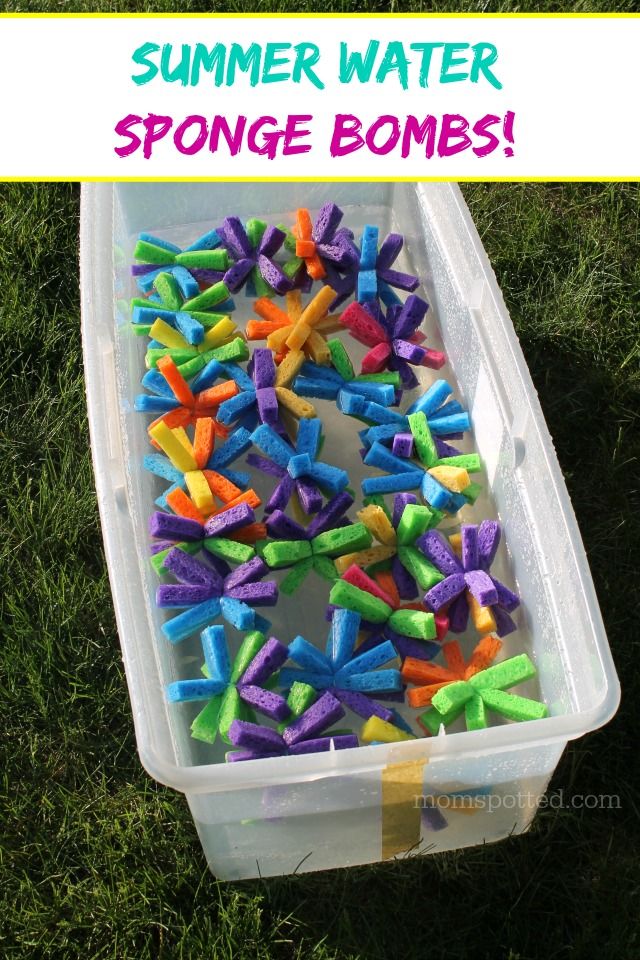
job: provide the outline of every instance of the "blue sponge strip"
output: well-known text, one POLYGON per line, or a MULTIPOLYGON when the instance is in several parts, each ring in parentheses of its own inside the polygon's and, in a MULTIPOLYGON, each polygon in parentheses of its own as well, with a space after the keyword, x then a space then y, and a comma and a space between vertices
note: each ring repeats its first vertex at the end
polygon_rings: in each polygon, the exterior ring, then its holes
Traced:
POLYGON ((292 456, 293 452, 289 444, 280 438, 271 427, 263 424, 256 429, 250 436, 251 441, 257 446, 278 465, 286 469, 292 456))
POLYGON ((333 666, 333 670, 339 671, 352 657, 355 646, 360 625, 360 614, 343 608, 337 608, 332 619, 332 626, 327 646, 327 654, 333 666))
POLYGON ((174 277, 180 290, 181 294, 185 300, 192 299, 200 293, 199 284, 190 272, 184 267, 180 265, 175 265, 169 271, 174 277))
POLYGON ((305 669, 322 674, 332 675, 333 671, 331 663, 329 659, 325 654, 310 643, 306 639, 299 635, 289 645, 289 658, 305 669))
POLYGON ((230 424, 253 406, 256 401, 256 394, 254 390, 239 393, 225 401, 219 406, 218 410, 217 419, 224 424, 230 424))
POLYGON ((180 406, 180 403, 175 399, 157 396, 151 396, 144 394, 140 394, 135 397, 134 404, 134 410, 138 412, 159 414, 163 414, 180 406))
POLYGON ((192 680, 176 681, 166 686, 166 695, 168 702, 173 703, 210 699, 222 692, 225 685, 218 680, 200 679, 190 679, 192 680))
POLYGON ((226 686, 230 680, 232 668, 223 625, 208 626, 202 633, 201 637, 206 666, 211 677, 226 686))
POLYGON ((255 390, 255 386, 250 376, 237 363, 230 362, 220 364, 221 369, 228 379, 233 379, 241 390, 250 391, 255 390))
POLYGON ((214 451, 207 465, 208 469, 219 471, 221 467, 226 467, 250 448, 252 444, 252 435, 245 429, 239 426, 231 435, 219 448, 214 451))
POLYGON ((361 251, 359 267, 360 271, 375 271, 377 256, 378 236, 379 232, 377 226, 369 225, 365 225, 362 235, 361 244, 361 251))
POLYGON ((364 457, 364 463, 370 466, 376 467, 391 473, 408 473, 417 472, 415 464, 402 458, 396 456, 380 443, 376 441, 372 445, 364 457))
POLYGON ((287 470, 292 479, 296 479, 302 476, 307 476, 312 468, 313 462, 309 454, 305 453, 306 454, 297 454, 291 457, 288 462, 287 470))
POLYGON ((255 629, 255 613, 247 604, 243 602, 230 597, 222 597, 220 600, 220 609, 224 618, 233 626, 240 631, 245 631, 255 629))
POLYGON ((154 394, 171 399, 175 399, 174 393, 164 377, 157 369, 153 368, 146 372, 141 381, 142 386, 154 394))
POLYGON ((437 509, 446 510, 453 494, 443 486, 428 473, 425 472, 422 479, 421 490, 422 496, 428 503, 437 509))
POLYGON ((397 669, 388 669, 348 676, 335 685, 346 690, 351 690, 366 693, 376 693, 398 691, 402 689, 401 675, 397 669))
POLYGON ((221 475, 237 486, 243 489, 249 485, 250 479, 250 474, 245 471, 237 471, 226 468, 220 468, 218 471, 221 475))
POLYGON ((333 493, 339 493, 347 487, 349 482, 349 477, 347 472, 340 468, 328 464, 317 462, 312 462, 310 468, 306 471, 306 475, 316 482, 322 488, 328 490, 333 493))
POLYGON ((297 376, 293 384, 293 389, 299 396, 321 399, 333 400, 337 397, 339 386, 335 381, 315 379, 297 376))
POLYGON ((397 653, 391 641, 386 640, 352 659, 341 668, 336 675, 336 679, 337 685, 341 685, 343 680, 348 677, 357 674, 375 670, 389 661, 397 658, 397 653))
POLYGON ((176 315, 176 326, 179 331, 185 338, 189 344, 196 345, 202 342, 204 337, 204 329, 203 325, 192 317, 189 313, 179 311, 176 315))
POLYGON ((332 382, 340 386, 345 382, 342 377, 335 368, 322 366, 309 361, 305 361, 300 369, 300 376, 311 379, 332 382))
POLYGON ((444 380, 437 380, 430 386, 428 390, 409 407, 407 414, 411 414, 417 412, 424 412, 428 419, 433 414, 442 406, 453 391, 453 388, 444 380))
POLYGON ((166 240, 161 239, 147 232, 140 232, 138 239, 141 241, 152 244, 174 254, 182 252, 180 247, 166 240))
POLYGON ((379 279, 378 282, 378 295, 386 307, 388 307, 401 304, 402 302, 400 298, 386 281, 379 279))
POLYGON ((165 321, 166 323, 174 328, 176 327, 176 312, 154 307, 149 307, 135 306, 132 313, 132 323, 139 324, 152 325, 155 319, 159 318, 165 321))
POLYGON ((429 419, 428 421, 432 434, 436 436, 440 436, 463 432, 470 429, 470 421, 468 413, 463 413, 429 419))
POLYGON ((372 269, 358 272, 357 289, 357 300, 360 302, 369 302, 376 299, 378 290, 378 285, 376 272, 372 269))
POLYGON ((319 448, 322 430, 322 421, 318 418, 302 418, 299 423, 296 445, 296 452, 299 454, 307 454, 313 458, 317 455, 319 448))
POLYGON ((136 277, 136 283, 140 291, 145 294, 152 290, 155 280, 160 273, 168 271, 166 267, 162 266, 158 268, 151 270, 144 274, 136 277))
POLYGON ((202 629, 219 616, 221 611, 221 603, 216 597, 196 605, 163 624, 161 628, 163 635, 172 643, 179 643, 197 631, 202 629))
POLYGON ((171 483, 183 484, 183 473, 173 466, 166 456, 158 453, 144 455, 143 461, 143 468, 171 483))
POLYGON ((348 382, 345 388, 347 392, 355 393, 375 403, 385 406, 392 404, 395 399, 395 388, 390 384, 378 383, 374 382, 353 380, 348 382))
POLYGON ((362 482, 362 490, 365 495, 393 493, 413 490, 421 488, 420 487, 423 476, 422 472, 414 471, 408 473, 392 474, 380 477, 371 477, 365 478, 362 482))
POLYGON ((220 363, 216 360, 212 358, 205 366, 194 378, 190 383, 190 387, 193 393, 197 393, 213 386, 217 380, 222 378, 225 373, 224 365, 220 363))
POLYGON ((222 241, 220 236, 214 228, 197 239, 189 246, 184 248, 184 252, 202 250, 211 250, 220 246, 222 241))

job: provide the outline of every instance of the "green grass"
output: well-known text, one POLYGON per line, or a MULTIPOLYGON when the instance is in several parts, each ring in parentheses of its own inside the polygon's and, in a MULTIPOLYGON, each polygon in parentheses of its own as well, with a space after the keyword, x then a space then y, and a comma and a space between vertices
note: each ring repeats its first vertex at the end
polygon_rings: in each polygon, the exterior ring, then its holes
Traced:
POLYGON ((103 558, 85 420, 78 306, 77 251, 79 188, 75 185, 0 185, 2 423, 0 428, 2 629, 0 682, 3 702, 0 954, 5 958, 323 958, 357 958, 486 957, 495 960, 579 958, 637 958, 640 946, 630 920, 638 912, 638 816, 633 784, 638 782, 638 631, 631 598, 639 571, 634 549, 639 541, 638 320, 640 273, 639 187, 632 185, 468 185, 464 190, 519 333, 578 515, 625 694, 620 712, 605 729, 569 745, 551 785, 567 794, 619 793, 620 810, 546 810, 539 814, 529 834, 492 846, 418 860, 265 882, 220 885, 207 871, 184 798, 150 781, 139 765, 103 558))
MULTIPOLYGON (((254 11, 263 13, 278 12, 316 13, 329 8, 335 13, 392 13, 425 12, 443 13, 455 12, 484 13, 513 12, 568 13, 637 12, 637 0, 576 0, 570 3, 559 0, 524 0, 518 3, 511 0, 435 0, 431 3, 420 0, 335 0, 331 3, 319 4, 310 0, 302 0, 294 5, 284 0, 255 0, 251 5, 254 11)), ((247 3, 242 0, 159 0, 89 0, 0 0, 0 12, 36 12, 73 13, 99 12, 122 13, 247 13, 247 3)))

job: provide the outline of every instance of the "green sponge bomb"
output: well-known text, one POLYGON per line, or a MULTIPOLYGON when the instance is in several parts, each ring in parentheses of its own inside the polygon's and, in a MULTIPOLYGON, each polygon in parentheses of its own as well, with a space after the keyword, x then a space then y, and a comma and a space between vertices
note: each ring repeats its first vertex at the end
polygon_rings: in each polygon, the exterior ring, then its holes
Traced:
POLYGON ((524 721, 544 718, 549 714, 546 705, 538 701, 509 693, 504 691, 536 676, 536 668, 526 654, 520 654, 477 673, 469 679, 448 684, 434 694, 431 707, 419 717, 418 721, 427 732, 436 735, 441 725, 448 726, 464 713, 467 730, 482 729, 488 726, 487 712, 493 712, 513 721, 524 721))

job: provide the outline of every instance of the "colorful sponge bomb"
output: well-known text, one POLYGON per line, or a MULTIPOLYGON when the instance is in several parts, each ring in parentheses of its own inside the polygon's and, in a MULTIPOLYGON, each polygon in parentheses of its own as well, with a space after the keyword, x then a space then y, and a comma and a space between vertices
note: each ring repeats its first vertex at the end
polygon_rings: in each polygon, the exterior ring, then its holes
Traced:
POLYGON ((212 626, 202 631, 201 638, 205 661, 203 672, 207 678, 173 682, 167 686, 167 699, 171 702, 183 702, 207 699, 208 703, 193 721, 191 731, 193 738, 210 743, 214 743, 218 734, 229 744, 229 729, 235 720, 254 721, 256 712, 278 721, 288 718, 291 711, 283 697, 263 686, 273 679, 288 654, 287 648, 274 638, 268 638, 258 630, 246 634, 235 658, 232 663, 223 626, 212 626))
POLYGON ((363 231, 361 241, 361 250, 356 283, 356 298, 359 303, 374 301, 378 298, 387 305, 392 305, 400 302, 392 287, 411 292, 419 287, 419 279, 415 276, 397 271, 391 268, 401 251, 404 243, 402 235, 394 233, 387 235, 378 252, 378 240, 379 232, 377 226, 367 225, 363 231))
POLYGON ((426 336, 417 330, 427 311, 429 304, 412 294, 405 304, 390 306, 385 317, 379 305, 352 303, 342 314, 341 323, 349 329, 353 337, 370 348, 362 361, 361 369, 364 374, 378 373, 386 368, 399 371, 404 388, 417 387, 418 381, 411 369, 411 365, 440 369, 446 361, 444 353, 422 346, 426 336))
POLYGON ((476 628, 480 633, 495 632, 502 637, 514 631, 517 627, 509 615, 520 605, 519 596, 490 574, 489 570, 498 548, 501 536, 501 527, 497 521, 485 520, 479 525, 471 524, 461 525, 461 559, 438 531, 429 531, 419 540, 419 545, 424 554, 444 576, 443 580, 426 592, 423 602, 436 613, 446 607, 451 631, 462 632, 466 629, 470 610, 476 628))
POLYGON ((257 299, 253 306, 254 312, 262 319, 258 321, 251 320, 246 324, 246 337, 249 341, 266 339, 267 346, 275 352, 278 364, 290 350, 301 350, 310 359, 319 364, 328 365, 332 358, 324 335, 340 329, 339 320, 327 314, 336 291, 329 287, 323 287, 304 308, 298 289, 286 295, 286 313, 266 298, 257 299))
POLYGON ((394 712, 375 702, 376 698, 401 691, 400 673, 396 667, 381 669, 384 665, 396 660, 397 654, 391 642, 380 643, 373 649, 360 653, 355 648, 361 621, 359 615, 344 608, 334 612, 329 639, 324 653, 300 636, 296 637, 289 646, 289 658, 299 667, 284 667, 280 674, 280 683, 286 690, 297 682, 307 684, 319 691, 329 690, 347 707, 364 718, 374 715, 388 721, 392 720, 394 712))
POLYGON ((541 702, 504 692, 509 688, 537 676, 535 667, 526 654, 521 654, 472 675, 468 680, 457 681, 442 688, 433 696, 432 707, 419 718, 421 725, 433 735, 437 733, 441 724, 446 727, 464 713, 467 730, 482 729, 488 725, 487 711, 494 712, 508 719, 522 721, 545 718, 548 714, 547 707, 541 702))
POLYGON ((175 244, 147 233, 141 233, 134 249, 134 258, 139 262, 131 267, 131 272, 141 291, 146 293, 150 291, 157 276, 161 272, 170 273, 174 278, 184 298, 189 299, 199 294, 201 285, 209 286, 221 280, 228 265, 228 257, 226 251, 219 249, 221 241, 216 231, 212 230, 205 234, 184 250, 175 244))
POLYGON ((251 295, 271 297, 274 293, 283 294, 292 288, 292 283, 273 258, 285 241, 285 233, 281 230, 255 218, 248 220, 245 227, 237 216, 226 217, 217 231, 223 244, 235 261, 224 275, 224 280, 231 292, 238 292, 246 282, 251 295))

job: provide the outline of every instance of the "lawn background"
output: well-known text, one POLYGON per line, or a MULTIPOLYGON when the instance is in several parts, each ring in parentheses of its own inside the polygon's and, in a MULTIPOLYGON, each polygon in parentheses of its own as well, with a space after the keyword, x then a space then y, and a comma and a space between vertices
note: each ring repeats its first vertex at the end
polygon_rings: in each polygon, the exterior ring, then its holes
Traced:
MULTIPOLYGON (((566 795, 619 794, 620 810, 548 809, 539 813, 529 834, 491 846, 415 860, 291 878, 219 884, 206 868, 184 798, 149 780, 138 761, 102 549, 88 446, 79 326, 77 257, 79 186, 66 184, 0 184, 0 383, 0 581, 2 613, 0 685, 3 707, 1 762, 0 956, 10 958, 316 958, 340 960, 437 957, 506 960, 638 957, 639 826, 636 793, 638 781, 638 615, 640 328, 640 188, 634 184, 471 184, 462 186, 521 340, 578 517, 623 689, 621 711, 607 727, 568 746, 551 784, 566 795)), ((209 10, 208 4, 38 3, 38 9, 209 10)), ((522 4, 518 9, 604 9, 597 4, 522 4)), ((34 9, 34 4, 4 3, 0 11, 34 9)), ((477 9, 479 4, 445 4, 436 9, 477 9)), ((393 10, 430 8, 417 3, 394 5, 393 10)), ((360 4, 357 9, 391 9, 387 4, 360 4)), ((514 5, 490 4, 483 9, 515 9, 514 5)), ((218 10, 242 8, 232 3, 216 5, 218 10)), ((256 9, 284 9, 271 2, 256 9)))

